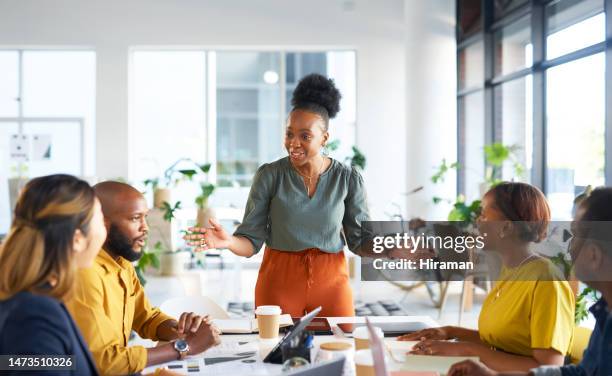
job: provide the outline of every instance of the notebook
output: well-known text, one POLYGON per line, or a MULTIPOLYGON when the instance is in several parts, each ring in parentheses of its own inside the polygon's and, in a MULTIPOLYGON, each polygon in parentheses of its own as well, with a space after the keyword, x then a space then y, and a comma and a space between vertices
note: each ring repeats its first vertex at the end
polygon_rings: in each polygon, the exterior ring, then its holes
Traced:
MULTIPOLYGON (((249 334, 258 332, 258 324, 256 318, 248 319, 250 318, 242 318, 240 319, 217 319, 213 320, 213 324, 224 334, 249 334)), ((285 327, 293 325, 293 320, 289 314, 283 314, 280 318, 280 327, 285 327)))
POLYGON ((476 361, 480 361, 478 357, 454 356, 417 355, 409 354, 405 356, 405 360, 401 367, 401 371, 431 372, 436 372, 443 376, 447 373, 450 367, 454 364, 468 359, 476 361))

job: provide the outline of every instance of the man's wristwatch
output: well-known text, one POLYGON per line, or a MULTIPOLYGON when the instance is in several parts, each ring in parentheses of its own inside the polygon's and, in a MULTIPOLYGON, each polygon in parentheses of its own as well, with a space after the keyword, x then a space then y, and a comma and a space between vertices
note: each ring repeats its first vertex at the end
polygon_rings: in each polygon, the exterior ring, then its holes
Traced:
POLYGON ((179 353, 179 359, 182 360, 187 356, 190 350, 189 346, 186 340, 182 339, 179 339, 173 342, 174 349, 179 353))

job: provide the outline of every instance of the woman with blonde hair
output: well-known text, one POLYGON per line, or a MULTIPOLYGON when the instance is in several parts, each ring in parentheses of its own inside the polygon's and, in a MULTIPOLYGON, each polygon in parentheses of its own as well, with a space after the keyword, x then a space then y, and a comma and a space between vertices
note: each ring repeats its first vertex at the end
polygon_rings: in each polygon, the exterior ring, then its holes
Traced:
MULTIPOLYGON (((85 268, 91 266, 106 237, 101 208, 92 188, 84 181, 68 175, 52 175, 33 179, 27 184, 16 205, 12 225, 8 235, 0 247, 0 355, 20 355, 27 365, 38 367, 50 365, 56 368, 45 375, 98 375, 97 370, 86 345, 63 303, 71 293, 77 268, 85 268), (72 355, 71 361, 45 359, 52 356, 72 355), (30 356, 46 356, 37 360, 30 356)), ((10 369, 7 374, 14 374, 10 369)))

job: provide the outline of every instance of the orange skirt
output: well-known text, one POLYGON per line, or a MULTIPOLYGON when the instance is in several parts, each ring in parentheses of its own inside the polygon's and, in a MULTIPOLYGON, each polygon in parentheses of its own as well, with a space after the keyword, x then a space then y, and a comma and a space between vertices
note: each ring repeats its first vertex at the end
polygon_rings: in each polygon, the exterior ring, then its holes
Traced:
POLYGON ((312 248, 297 252, 288 252, 276 250, 266 247, 262 264, 259 271, 255 292, 255 305, 279 305, 282 309, 283 313, 287 313, 294 317, 300 317, 319 306, 323 308, 319 315, 328 317, 341 316, 354 316, 354 310, 352 290, 350 286, 347 267, 345 257, 343 252, 332 254, 324 252, 316 248, 312 248))

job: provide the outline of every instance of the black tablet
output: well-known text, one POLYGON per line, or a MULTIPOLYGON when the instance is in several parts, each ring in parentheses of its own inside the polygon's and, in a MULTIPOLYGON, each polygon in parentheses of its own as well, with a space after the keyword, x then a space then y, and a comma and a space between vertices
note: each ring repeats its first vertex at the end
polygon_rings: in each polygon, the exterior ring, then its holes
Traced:
POLYGON ((282 364, 282 359, 281 346, 285 343, 289 342, 293 338, 301 333, 310 323, 317 314, 321 311, 322 307, 320 306, 315 309, 298 320, 291 329, 289 329, 274 348, 270 352, 264 359, 263 362, 267 363, 282 364))
MULTIPOLYGON (((420 322, 373 322, 372 325, 381 328, 384 333, 385 337, 396 337, 404 334, 411 333, 421 330, 429 328, 429 326, 424 323, 420 322)), ((345 334, 352 335, 353 330, 358 327, 365 326, 367 325, 364 323, 342 323, 337 325, 345 334)))

